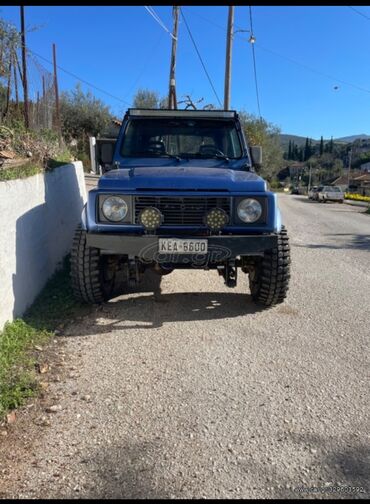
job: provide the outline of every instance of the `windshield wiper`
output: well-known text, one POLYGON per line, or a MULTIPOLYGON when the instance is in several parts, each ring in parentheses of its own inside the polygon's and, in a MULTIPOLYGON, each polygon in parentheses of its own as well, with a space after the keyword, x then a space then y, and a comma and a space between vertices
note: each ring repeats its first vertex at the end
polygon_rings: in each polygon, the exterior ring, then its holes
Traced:
POLYGON ((231 160, 224 154, 216 154, 213 156, 219 159, 223 159, 227 161, 228 162, 231 160))
POLYGON ((171 158, 172 158, 176 159, 179 163, 181 160, 181 159, 178 155, 174 155, 169 153, 163 153, 160 157, 167 156, 171 158))

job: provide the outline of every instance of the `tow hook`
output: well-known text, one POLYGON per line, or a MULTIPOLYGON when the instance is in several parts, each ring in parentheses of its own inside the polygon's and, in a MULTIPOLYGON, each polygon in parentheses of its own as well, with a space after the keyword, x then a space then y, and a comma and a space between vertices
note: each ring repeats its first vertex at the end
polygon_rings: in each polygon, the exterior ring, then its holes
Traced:
POLYGON ((226 262, 224 265, 218 267, 218 273, 223 276, 225 283, 225 285, 232 288, 236 287, 237 283, 237 267, 235 266, 235 262, 234 260, 226 262))

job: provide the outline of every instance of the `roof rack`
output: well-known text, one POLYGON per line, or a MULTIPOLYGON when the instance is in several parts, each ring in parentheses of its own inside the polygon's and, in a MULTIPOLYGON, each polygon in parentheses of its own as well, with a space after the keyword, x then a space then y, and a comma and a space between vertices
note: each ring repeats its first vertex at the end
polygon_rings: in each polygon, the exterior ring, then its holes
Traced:
POLYGON ((216 110, 183 110, 161 109, 129 108, 125 115, 132 117, 136 116, 141 117, 171 117, 178 118, 182 117, 191 118, 189 117, 198 118, 206 118, 229 119, 235 119, 238 115, 236 111, 216 110))

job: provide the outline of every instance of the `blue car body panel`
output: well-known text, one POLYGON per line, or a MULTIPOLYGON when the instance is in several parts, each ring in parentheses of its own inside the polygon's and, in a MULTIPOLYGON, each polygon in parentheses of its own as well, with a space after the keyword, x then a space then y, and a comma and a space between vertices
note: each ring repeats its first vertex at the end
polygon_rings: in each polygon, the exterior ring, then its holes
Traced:
MULTIPOLYGON (((120 148, 127 124, 124 120, 116 143, 113 159, 113 169, 105 173, 99 180, 98 187, 90 191, 87 204, 84 208, 82 218, 82 227, 89 232, 95 233, 124 234, 134 234, 141 235, 145 233, 143 226, 136 224, 123 224, 99 222, 98 215, 98 195, 103 194, 142 196, 201 197, 231 197, 231 215, 235 212, 234 197, 265 197, 267 201, 267 212, 265 221, 259 225, 242 225, 231 220, 227 226, 222 229, 222 234, 236 234, 240 235, 276 233, 281 231, 281 216, 277 204, 276 194, 267 190, 266 182, 253 171, 249 154, 242 131, 238 125, 243 154, 241 158, 228 160, 212 158, 206 159, 177 159, 173 157, 143 157, 137 158, 121 157, 120 148)), ((207 230, 207 226, 161 225, 161 231, 171 236, 180 236, 183 230, 198 232, 207 230)))

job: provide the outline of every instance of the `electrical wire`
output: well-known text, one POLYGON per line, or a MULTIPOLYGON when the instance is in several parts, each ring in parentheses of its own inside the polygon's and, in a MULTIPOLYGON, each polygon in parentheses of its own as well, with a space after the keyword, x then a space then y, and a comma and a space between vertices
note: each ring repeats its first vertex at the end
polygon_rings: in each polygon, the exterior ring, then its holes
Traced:
MULTIPOLYGON (((256 96, 258 111, 260 119, 262 119, 261 114, 260 106, 259 93, 257 75, 256 64, 256 60, 254 42, 251 42, 252 50, 253 63, 254 75, 256 94, 256 96)), ((254 36, 253 28, 252 13, 252 11, 251 6, 249 6, 250 21, 250 25, 251 41, 254 36)))
POLYGON ((136 79, 127 92, 125 93, 124 98, 133 90, 138 83, 142 76, 148 68, 150 63, 151 63, 153 57, 156 52, 159 45, 165 33, 161 32, 159 37, 155 45, 152 46, 152 50, 149 55, 143 67, 142 71, 141 71, 136 79))
POLYGON ((183 12, 182 8, 180 6, 180 9, 181 15, 184 21, 189 35, 199 58, 208 80, 217 99, 221 109, 223 108, 223 107, 218 95, 214 86, 211 78, 207 70, 199 51, 190 29, 183 12))
MULTIPOLYGON (((73 73, 58 65, 56 65, 57 68, 67 74, 71 76, 90 87, 95 89, 102 93, 103 93, 110 97, 127 105, 131 106, 131 104, 125 100, 114 95, 85 80, 73 73)), ((43 60, 51 65, 54 65, 51 61, 32 50, 26 47, 26 51, 34 55, 43 60)))
POLYGON ((276 52, 264 47, 257 43, 256 44, 262 51, 268 52, 293 63, 306 69, 313 73, 315 73, 328 79, 332 81, 340 82, 341 83, 354 88, 363 92, 370 93, 370 90, 349 82, 337 78, 312 68, 289 57, 280 54, 276 52))
MULTIPOLYGON (((358 90, 363 92, 370 93, 370 90, 349 82, 339 79, 334 76, 326 74, 320 71, 308 66, 301 62, 293 59, 288 56, 278 53, 266 47, 261 46, 259 43, 255 42, 255 46, 264 51, 273 54, 273 55, 286 60, 307 70, 311 72, 326 78, 332 81, 336 81, 354 88, 358 90)), ((198 14, 193 12, 192 14, 197 16, 212 24, 223 30, 226 34, 227 30, 219 25, 198 14)), ((249 40, 245 37, 237 33, 236 32, 234 36, 248 42, 249 40)), ((360 13, 359 11, 356 12, 360 13)))
POLYGON ((348 7, 359 15, 363 17, 368 20, 370 20, 370 17, 353 7, 352 6, 348 6, 348 7))
POLYGON ((144 7, 147 11, 155 20, 174 40, 177 40, 175 36, 172 33, 165 25, 158 15, 151 6, 144 6, 144 7))

